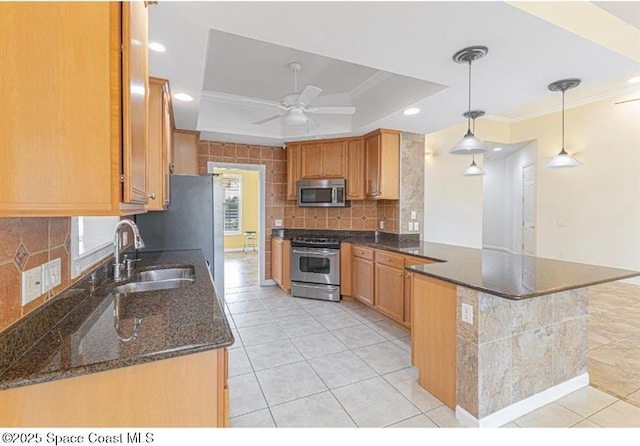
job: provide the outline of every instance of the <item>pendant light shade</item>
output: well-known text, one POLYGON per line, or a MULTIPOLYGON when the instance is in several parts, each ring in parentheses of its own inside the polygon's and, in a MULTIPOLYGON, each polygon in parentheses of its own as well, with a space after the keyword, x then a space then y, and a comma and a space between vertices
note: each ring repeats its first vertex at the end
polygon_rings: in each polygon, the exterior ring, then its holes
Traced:
POLYGON ((486 152, 488 149, 481 140, 476 137, 471 130, 471 65, 472 61, 482 58, 488 53, 488 48, 484 46, 473 46, 462 49, 454 54, 453 60, 458 63, 467 63, 469 67, 468 83, 469 87, 468 104, 468 128, 467 132, 462 139, 453 147, 448 151, 452 154, 474 154, 486 152))
POLYGON ((545 166, 548 168, 577 167, 581 166, 582 164, 566 152, 564 146, 564 123, 565 101, 565 91, 577 87, 582 80, 573 78, 575 79, 565 79, 554 82, 548 85, 548 89, 551 91, 562 91, 562 140, 561 151, 545 166))
POLYGON ((481 176, 485 174, 485 172, 475 163, 475 159, 473 158, 471 165, 466 169, 463 175, 466 176, 481 176))

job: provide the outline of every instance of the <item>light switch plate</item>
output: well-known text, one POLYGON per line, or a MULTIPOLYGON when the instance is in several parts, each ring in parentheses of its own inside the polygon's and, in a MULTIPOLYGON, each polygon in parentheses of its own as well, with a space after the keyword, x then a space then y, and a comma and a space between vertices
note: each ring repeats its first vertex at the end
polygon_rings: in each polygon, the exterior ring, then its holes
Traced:
POLYGON ((22 306, 24 306, 38 297, 43 294, 42 289, 42 267, 38 266, 27 271, 22 272, 22 306))
POLYGON ((419 230, 419 222, 415 221, 417 222, 414 222, 414 230, 417 231, 419 230))
POLYGON ((277 227, 282 227, 282 219, 275 219, 274 222, 274 226, 277 227))
POLYGON ((411 211, 410 216, 411 214, 411 219, 414 220, 415 220, 417 215, 416 212, 417 211, 411 211))
POLYGON ((61 284, 61 259, 57 258, 43 265, 42 266, 42 293, 46 292, 52 289, 61 284))
POLYGON ((408 222, 408 229, 409 231, 413 231, 414 230, 414 226, 413 222, 409 221, 411 222, 408 222))
POLYGON ((470 324, 473 325, 473 306, 468 304, 462 303, 461 306, 461 317, 462 321, 470 324))
POLYGON ((384 229, 384 220, 380 220, 379 223, 379 229, 384 229))

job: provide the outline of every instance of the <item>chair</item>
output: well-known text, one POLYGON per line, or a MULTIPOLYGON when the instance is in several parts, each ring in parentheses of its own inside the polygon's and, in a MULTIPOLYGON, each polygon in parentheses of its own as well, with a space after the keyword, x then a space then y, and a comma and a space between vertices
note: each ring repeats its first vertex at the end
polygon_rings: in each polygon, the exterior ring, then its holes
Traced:
POLYGON ((244 235, 243 252, 246 253, 247 248, 252 248, 253 252, 257 252, 257 232, 255 231, 244 231, 244 235))

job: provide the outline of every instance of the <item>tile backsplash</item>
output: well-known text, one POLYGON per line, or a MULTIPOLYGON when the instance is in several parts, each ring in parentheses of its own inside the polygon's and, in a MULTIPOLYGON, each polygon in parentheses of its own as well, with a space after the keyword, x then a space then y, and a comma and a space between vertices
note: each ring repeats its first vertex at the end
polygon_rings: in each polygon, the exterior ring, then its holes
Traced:
POLYGON ((44 218, 34 217, 32 218, 0 218, 0 332, 59 293, 71 284, 70 273, 70 235, 71 217, 44 218), (62 281, 60 285, 44 294, 23 307, 21 303, 21 272, 27 270, 57 258, 61 258, 62 274, 62 281))

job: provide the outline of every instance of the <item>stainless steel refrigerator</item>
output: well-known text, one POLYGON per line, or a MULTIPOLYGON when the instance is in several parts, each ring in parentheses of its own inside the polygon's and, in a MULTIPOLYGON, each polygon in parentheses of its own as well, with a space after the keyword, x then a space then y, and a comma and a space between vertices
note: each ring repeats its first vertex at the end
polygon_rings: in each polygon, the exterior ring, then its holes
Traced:
POLYGON ((187 175, 171 175, 170 184, 170 203, 167 210, 137 215, 136 222, 146 246, 142 251, 178 250, 201 249, 212 273, 216 291, 221 300, 224 296, 223 196, 222 177, 208 174, 195 176, 187 175))

